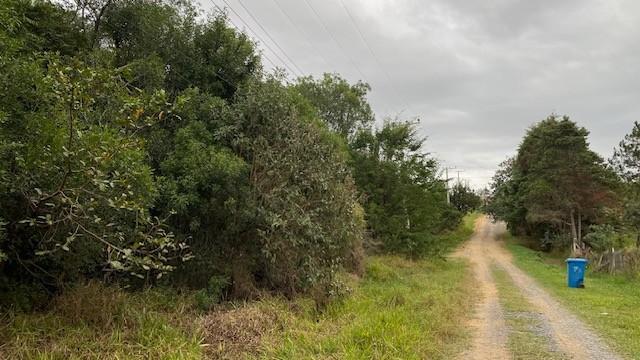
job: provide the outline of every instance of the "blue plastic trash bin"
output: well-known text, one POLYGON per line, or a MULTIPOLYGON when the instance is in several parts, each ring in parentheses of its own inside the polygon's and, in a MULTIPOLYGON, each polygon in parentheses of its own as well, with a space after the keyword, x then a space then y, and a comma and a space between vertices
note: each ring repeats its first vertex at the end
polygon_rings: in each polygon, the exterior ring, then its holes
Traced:
POLYGON ((579 258, 570 258, 566 260, 567 265, 567 269, 568 287, 573 288, 584 288, 584 279, 585 271, 588 260, 579 258))

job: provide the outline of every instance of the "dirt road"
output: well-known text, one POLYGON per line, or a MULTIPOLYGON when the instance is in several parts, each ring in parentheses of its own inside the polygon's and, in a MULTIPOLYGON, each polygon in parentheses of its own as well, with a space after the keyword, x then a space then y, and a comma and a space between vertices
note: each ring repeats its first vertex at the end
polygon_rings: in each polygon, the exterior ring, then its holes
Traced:
POLYGON ((557 349, 563 358, 578 359, 621 359, 586 325, 562 306, 544 290, 530 277, 512 263, 510 254, 498 240, 505 227, 503 223, 494 223, 485 216, 477 220, 474 237, 456 252, 454 256, 465 258, 471 262, 480 296, 474 317, 470 325, 473 329, 473 340, 471 348, 461 355, 461 359, 510 359, 514 357, 509 351, 508 342, 510 329, 506 325, 498 291, 491 270, 493 266, 504 269, 511 277, 514 284, 531 304, 532 310, 542 322, 544 330, 541 334, 552 348, 557 349))

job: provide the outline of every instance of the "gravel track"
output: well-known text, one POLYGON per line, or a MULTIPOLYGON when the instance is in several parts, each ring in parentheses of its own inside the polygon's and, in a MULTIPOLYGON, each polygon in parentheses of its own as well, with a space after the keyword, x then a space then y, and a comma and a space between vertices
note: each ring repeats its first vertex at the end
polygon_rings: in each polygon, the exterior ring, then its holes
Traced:
POLYGON ((481 217, 477 222, 474 236, 457 251, 453 256, 467 259, 471 263, 479 293, 479 297, 474 317, 469 324, 473 330, 473 339, 471 348, 460 356, 461 359, 512 359, 507 347, 508 331, 504 321, 504 315, 495 283, 491 275, 491 266, 494 264, 504 269, 511 277, 515 286, 519 288, 530 303, 534 312, 539 314, 545 326, 541 333, 549 339, 549 345, 557 348, 568 357, 578 359, 616 360, 622 358, 611 350, 599 336, 573 314, 568 311, 544 290, 529 276, 513 264, 510 254, 498 240, 500 235, 506 231, 503 223, 493 223, 486 217, 481 217))

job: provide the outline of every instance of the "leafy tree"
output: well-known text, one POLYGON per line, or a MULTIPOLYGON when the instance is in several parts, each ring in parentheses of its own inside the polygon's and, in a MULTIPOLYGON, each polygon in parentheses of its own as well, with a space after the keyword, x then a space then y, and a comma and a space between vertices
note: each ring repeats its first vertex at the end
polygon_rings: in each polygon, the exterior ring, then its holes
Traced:
POLYGON ((226 14, 218 14, 211 16, 204 22, 197 21, 197 12, 190 2, 167 3, 154 1, 132 0, 113 2, 105 13, 100 33, 102 43, 112 43, 115 49, 116 66, 135 65, 131 68, 136 71, 136 85, 140 87, 158 86, 158 78, 164 78, 164 88, 171 94, 175 94, 190 87, 196 87, 209 94, 230 99, 238 86, 260 68, 260 60, 253 42, 243 33, 238 32, 227 24, 226 14), (144 74, 154 74, 150 78, 144 74))
POLYGON ((610 250, 613 248, 620 248, 624 247, 624 239, 618 231, 616 231, 615 227, 610 224, 602 224, 598 225, 590 225, 588 234, 584 236, 584 241, 589 244, 590 247, 597 251, 601 252, 610 250))
POLYGON ((479 195, 474 192, 471 188, 461 183, 457 183, 452 187, 451 191, 450 200, 453 206, 459 211, 464 214, 471 212, 477 209, 482 205, 482 201, 479 195))
POLYGON ((242 135, 234 140, 235 146, 251 165, 249 181, 258 219, 257 231, 262 257, 261 261, 266 265, 268 278, 271 283, 292 293, 297 289, 322 287, 329 292, 335 272, 362 242, 363 220, 358 209, 357 193, 347 165, 348 156, 340 142, 328 132, 324 126, 315 119, 301 116, 300 106, 277 78, 269 78, 262 82, 255 82, 243 90, 238 100, 237 107, 241 115, 237 127, 242 135))
POLYGON ((0 101, 5 118, 0 127, 2 174, 0 199, 3 204, 0 216, 5 219, 8 238, 2 245, 8 257, 6 268, 7 273, 19 274, 24 270, 45 282, 58 286, 82 273, 90 273, 105 269, 112 272, 124 272, 143 278, 158 277, 174 268, 175 262, 188 259, 185 245, 176 241, 160 220, 152 217, 148 212, 155 195, 155 187, 150 168, 145 163, 145 155, 137 131, 162 117, 161 109, 165 106, 164 94, 160 93, 145 97, 129 92, 117 73, 107 70, 89 68, 80 63, 63 64, 55 57, 42 58, 47 70, 38 63, 18 61, 2 80, 2 88, 16 88, 0 101), (22 77, 23 71, 29 71, 31 75, 22 77))
POLYGON ((352 85, 338 75, 325 73, 322 79, 315 79, 311 76, 300 78, 294 88, 312 104, 316 110, 319 117, 327 123, 330 128, 345 138, 350 139, 359 130, 367 127, 373 122, 374 116, 371 108, 366 98, 367 94, 370 90, 370 86, 362 81, 352 85))
POLYGON ((527 223, 526 218, 527 211, 520 190, 522 186, 522 177, 515 166, 515 157, 506 160, 501 163, 492 180, 490 188, 491 193, 489 202, 486 208, 487 212, 495 218, 504 220, 507 224, 509 230, 515 233, 530 233, 531 229, 527 223))
POLYGON ((620 176, 624 183, 623 193, 624 201, 624 219, 628 225, 634 229, 637 235, 636 240, 637 246, 640 247, 640 124, 635 121, 631 133, 627 134, 615 150, 610 163, 616 173, 620 176))
POLYGON ((439 250, 438 244, 434 242, 434 235, 451 225, 455 226, 460 218, 456 211, 447 205, 444 183, 437 178, 437 162, 421 151, 423 140, 417 137, 414 123, 387 122, 381 129, 374 132, 365 130, 358 133, 352 144, 356 181, 365 198, 365 207, 367 219, 373 238, 380 240, 385 251, 400 252, 416 258, 439 250), (446 222, 453 215, 453 223, 446 222))
POLYGON ((625 181, 636 184, 640 183, 640 124, 635 121, 631 133, 627 134, 614 151, 614 154, 610 162, 615 170, 625 181))
POLYGON ((614 192, 615 180, 605 166, 603 161, 599 156, 589 149, 587 139, 588 131, 578 126, 567 117, 560 117, 553 115, 534 126, 528 131, 513 162, 500 172, 494 182, 493 211, 502 218, 510 222, 512 227, 525 225, 527 229, 537 231, 538 235, 550 229, 558 231, 568 230, 571 235, 573 252, 579 254, 583 248, 582 238, 584 225, 600 223, 605 207, 616 205, 614 192))
POLYGON ((40 0, 31 1, 19 0, 7 0, 0 11, 0 49, 5 56, 17 52, 28 54, 33 51, 44 52, 56 52, 62 55, 75 55, 80 51, 88 48, 88 39, 82 31, 83 23, 72 13, 59 6, 48 1, 40 0))
POLYGON ((310 113, 318 115, 350 148, 352 167, 358 188, 364 200, 365 212, 374 241, 381 242, 384 251, 399 252, 418 257, 429 253, 436 253, 440 247, 436 244, 434 235, 457 224, 460 218, 460 213, 445 203, 446 196, 444 184, 436 178, 437 162, 421 151, 423 140, 417 137, 415 123, 388 122, 379 130, 369 129, 374 117, 366 98, 370 86, 363 83, 350 84, 336 74, 326 74, 320 80, 309 77, 301 78, 292 88, 312 106, 310 113))
POLYGON ((352 85, 334 73, 320 79, 304 78, 289 86, 280 75, 267 76, 262 73, 259 52, 252 40, 229 25, 225 13, 203 17, 190 0, 106 0, 48 1, 6 0, 0 8, 0 251, 0 293, 38 283, 53 291, 85 277, 153 284, 160 276, 167 285, 204 287, 202 301, 206 307, 230 294, 240 297, 252 296, 258 286, 290 295, 309 290, 321 304, 338 289, 335 275, 340 269, 361 272, 366 219, 374 236, 385 244, 383 249, 418 256, 439 251, 434 235, 456 225, 461 213, 446 204, 444 183, 437 178, 437 162, 421 151, 423 140, 417 137, 414 123, 386 123, 380 130, 369 129, 375 118, 366 98, 370 86, 361 82, 352 85))

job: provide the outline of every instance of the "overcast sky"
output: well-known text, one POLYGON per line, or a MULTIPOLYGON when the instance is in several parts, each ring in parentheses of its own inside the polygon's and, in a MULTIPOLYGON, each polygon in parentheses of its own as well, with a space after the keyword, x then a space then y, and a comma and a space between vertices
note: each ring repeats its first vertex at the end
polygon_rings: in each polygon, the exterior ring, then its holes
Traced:
POLYGON ((590 141, 593 149, 608 159, 613 148, 640 118, 640 1, 632 0, 279 0, 200 0, 204 9, 213 9, 213 2, 228 9, 232 21, 252 36, 261 38, 265 66, 289 67, 290 71, 317 76, 325 72, 337 72, 352 82, 361 79, 373 86, 369 99, 379 119, 400 114, 400 118, 420 117, 420 133, 428 138, 426 148, 447 165, 466 170, 461 175, 475 187, 481 187, 488 183, 498 164, 508 156, 513 155, 527 128, 551 113, 566 114, 591 131, 590 141))

